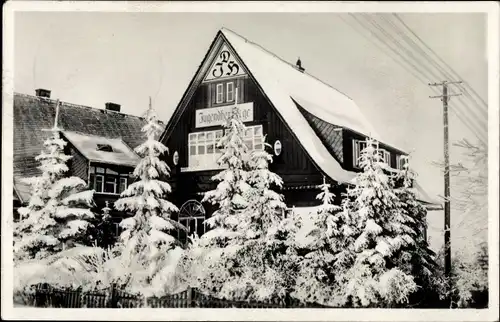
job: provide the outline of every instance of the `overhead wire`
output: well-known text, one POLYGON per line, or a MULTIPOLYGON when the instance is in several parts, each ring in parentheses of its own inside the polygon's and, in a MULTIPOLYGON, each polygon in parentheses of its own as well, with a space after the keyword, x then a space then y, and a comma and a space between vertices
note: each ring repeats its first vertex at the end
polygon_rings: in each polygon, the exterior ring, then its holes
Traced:
MULTIPOLYGON (((441 66, 417 44, 407 35, 405 31, 401 29, 394 23, 389 19, 381 15, 382 20, 386 21, 387 24, 391 26, 393 30, 407 42, 409 46, 413 48, 417 52, 418 52, 439 72, 446 78, 450 80, 455 78, 441 66)), ((472 116, 475 121, 479 123, 482 129, 487 128, 487 116, 484 111, 482 106, 479 105, 476 101, 472 100, 471 103, 477 107, 472 109, 460 96, 455 98, 457 102, 462 104, 464 108, 473 114, 472 116)), ((460 89, 460 84, 455 84, 460 89)))
MULTIPOLYGON (((395 46, 405 51, 406 55, 412 57, 415 62, 420 66, 422 66, 425 71, 429 73, 434 79, 439 78, 439 74, 436 73, 425 64, 413 55, 412 51, 407 49, 395 38, 390 34, 380 25, 373 19, 372 19, 367 16, 362 16, 376 28, 386 37, 391 41, 397 45, 395 46)), ((456 109, 452 109, 452 112, 456 114, 459 118, 467 127, 472 128, 477 132, 480 133, 482 128, 484 128, 485 124, 478 125, 473 123, 472 121, 456 109)))
MULTIPOLYGON (((431 48, 411 29, 397 13, 393 13, 393 14, 398 20, 413 36, 419 40, 422 45, 426 48, 444 65, 449 69, 454 76, 454 77, 458 79, 462 79, 458 73, 448 64, 431 48)), ((466 86, 476 97, 483 105, 487 107, 488 105, 480 95, 465 81, 463 81, 464 86, 466 86)), ((467 96, 471 96, 471 95, 467 90, 463 89, 467 96)))
MULTIPOLYGON (((424 71, 412 62, 407 59, 400 51, 400 49, 404 49, 406 53, 419 63, 422 63, 412 55, 413 54, 403 47, 399 41, 394 38, 376 22, 363 16, 366 22, 359 19, 353 14, 349 14, 361 27, 369 32, 374 37, 388 48, 402 60, 412 69, 410 70, 398 60, 395 61, 406 70, 408 71, 420 81, 426 85, 429 83, 428 72, 434 77, 437 77, 435 73, 424 65, 425 71, 424 71), (396 48, 392 47, 386 39, 390 39, 396 46, 396 48), (370 24, 380 32, 376 34, 370 24), (419 75, 415 74, 416 71, 419 75)), ((459 112, 452 110, 457 116, 471 131, 475 135, 482 140, 482 136, 480 134, 481 128, 471 123, 459 112)), ((340 18, 352 28, 359 32, 360 31, 356 28, 345 19, 340 18)), ((383 49, 371 38, 365 37, 372 43, 376 45, 379 49, 383 49)), ((435 87, 430 90, 438 91, 435 87)), ((388 54, 386 50, 382 50, 387 54, 388 54)), ((364 36, 364 33, 359 33, 364 36)), ((393 55, 388 55, 393 58, 393 55)))

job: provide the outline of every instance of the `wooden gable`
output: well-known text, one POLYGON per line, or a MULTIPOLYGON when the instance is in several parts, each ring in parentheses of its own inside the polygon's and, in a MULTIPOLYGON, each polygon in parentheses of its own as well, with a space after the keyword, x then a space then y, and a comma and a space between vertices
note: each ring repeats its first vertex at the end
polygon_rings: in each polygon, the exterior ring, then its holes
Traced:
MULTIPOLYGON (((211 126, 201 126, 197 122, 198 115, 218 106, 213 100, 214 86, 231 80, 235 81, 238 89, 238 107, 247 106, 252 108, 252 116, 244 124, 250 126, 262 125, 263 131, 266 136, 266 142, 272 146, 266 150, 274 155, 273 162, 270 166, 272 170, 282 176, 285 186, 299 186, 305 184, 318 184, 322 182, 323 175, 299 142, 296 137, 266 95, 266 89, 261 87, 243 61, 220 32, 213 43, 170 120, 167 125, 161 140, 169 148, 170 153, 166 161, 172 169, 172 184, 185 194, 187 190, 201 192, 214 188, 210 178, 216 171, 199 171, 186 173, 189 162, 188 134, 200 131, 214 130, 221 129, 223 125, 218 122, 211 126), (228 65, 232 61, 239 66, 238 72, 223 77, 213 77, 214 71, 219 65, 217 64, 226 60, 228 65), (275 156, 273 146, 277 140, 281 143, 282 153, 275 156), (178 157, 178 163, 174 165, 172 155, 177 152, 178 157)), ((226 104, 221 106, 233 107, 234 104, 226 104)), ((221 73, 214 73, 217 76, 221 73)))

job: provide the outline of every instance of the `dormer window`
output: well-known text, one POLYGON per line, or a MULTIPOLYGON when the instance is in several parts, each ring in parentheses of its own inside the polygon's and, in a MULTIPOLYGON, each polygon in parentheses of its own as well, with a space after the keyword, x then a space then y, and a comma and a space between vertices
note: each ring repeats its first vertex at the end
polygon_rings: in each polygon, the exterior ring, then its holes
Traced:
POLYGON ((380 161, 390 166, 391 166, 391 157, 390 152, 384 149, 380 148, 379 150, 379 154, 382 160, 380 161))
POLYGON ((356 168, 360 168, 359 162, 360 163, 361 152, 365 149, 367 145, 366 141, 354 140, 353 141, 353 166, 356 168))
POLYGON ((97 144, 97 151, 113 152, 113 147, 112 149, 111 145, 107 144, 97 144))
POLYGON ((407 157, 402 155, 397 155, 396 158, 396 165, 398 170, 403 170, 407 162, 407 157))

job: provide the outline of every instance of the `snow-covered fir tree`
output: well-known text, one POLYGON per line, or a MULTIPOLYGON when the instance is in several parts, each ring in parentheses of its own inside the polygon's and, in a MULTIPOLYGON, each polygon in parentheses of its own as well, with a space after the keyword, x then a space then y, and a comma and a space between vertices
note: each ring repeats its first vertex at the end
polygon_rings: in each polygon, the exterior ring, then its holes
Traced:
POLYGON ((140 279, 139 283, 148 283, 159 268, 155 266, 158 262, 157 259, 180 243, 172 234, 175 230, 185 228, 171 218, 172 213, 178 212, 178 208, 166 199, 167 194, 171 192, 171 186, 166 182, 161 180, 161 176, 168 177, 170 169, 166 163, 160 159, 160 155, 169 150, 160 142, 155 139, 162 130, 156 113, 150 105, 145 116, 146 124, 142 129, 146 138, 145 142, 136 147, 135 151, 141 158, 133 173, 137 180, 128 186, 114 205, 117 210, 129 212, 134 215, 123 220, 119 225, 124 229, 120 236, 120 242, 123 256, 129 256, 138 260, 145 270, 144 274, 139 273, 133 278, 140 279))
POLYGON ((331 186, 325 180, 320 186, 321 192, 316 196, 321 203, 316 210, 307 216, 302 215, 298 219, 298 229, 294 236, 295 247, 302 255, 298 258, 300 270, 297 276, 295 290, 293 296, 302 301, 335 306, 339 291, 339 283, 336 279, 340 272, 345 272, 352 259, 346 260, 344 256, 347 252, 348 235, 346 235, 348 226, 341 207, 334 204, 334 194, 330 192, 331 186))
POLYGON ((418 286, 412 271, 412 264, 414 260, 414 251, 419 233, 414 229, 415 221, 407 211, 402 207, 402 203, 395 192, 393 179, 387 174, 378 150, 378 143, 368 138, 366 148, 361 152, 360 165, 363 170, 355 179, 355 187, 348 189, 347 200, 343 205, 353 219, 353 231, 359 230, 358 235, 352 246, 355 254, 355 259, 353 264, 344 275, 345 283, 342 287, 344 304, 348 306, 383 306, 392 307, 407 303, 410 295, 416 291, 418 286))
POLYGON ((256 150, 251 152, 247 184, 251 186, 244 194, 244 198, 248 203, 239 220, 235 230, 237 234, 230 244, 231 251, 223 254, 223 260, 231 266, 231 272, 220 291, 223 297, 251 300, 284 300, 292 291, 295 267, 294 254, 289 252, 287 241, 290 235, 284 224, 284 217, 286 206, 281 195, 272 189, 281 187, 283 183, 281 177, 269 170, 269 164, 272 160, 272 156, 264 150, 256 150))
POLYGON ((200 238, 193 238, 190 252, 192 267, 199 267, 203 269, 193 269, 193 285, 213 294, 219 294, 231 271, 228 263, 224 261, 222 257, 223 253, 228 253, 231 249, 230 245, 234 245, 237 234, 236 228, 244 214, 243 210, 249 205, 244 196, 250 188, 248 181, 248 171, 249 153, 248 148, 243 141, 245 127, 241 120, 238 108, 234 107, 227 119, 225 125, 225 134, 217 143, 217 148, 221 150, 221 155, 217 162, 222 170, 211 179, 218 183, 215 189, 206 193, 202 202, 209 202, 218 208, 206 222, 211 229, 200 238))
POLYGON ((85 190, 87 184, 79 177, 66 177, 68 170, 66 163, 71 157, 64 153, 65 142, 60 136, 59 129, 53 127, 51 136, 44 143, 44 150, 35 159, 41 163, 38 168, 42 172, 40 176, 24 180, 31 186, 32 195, 26 207, 19 208, 20 220, 14 227, 14 250, 15 258, 35 258, 39 259, 58 252, 79 242, 84 242, 87 231, 91 225, 88 221, 95 217, 90 208, 94 206, 93 198, 94 190, 85 190))
MULTIPOLYGON (((208 225, 216 229, 220 234, 224 231, 234 232, 242 214, 242 210, 248 206, 248 200, 244 197, 250 187, 248 183, 249 156, 249 152, 248 148, 243 141, 245 127, 240 117, 238 108, 234 108, 227 120, 225 126, 225 134, 218 143, 218 148, 222 150, 222 155, 217 161, 218 165, 224 169, 213 177, 212 180, 218 183, 216 189, 211 191, 207 192, 202 201, 207 202, 218 206, 218 208, 207 222, 208 225)), ((219 234, 218 237, 224 237, 219 234)))
POLYGON ((403 156, 401 157, 407 160, 403 164, 403 168, 395 176, 395 185, 394 190, 396 195, 399 199, 398 209, 404 215, 409 216, 412 220, 406 222, 407 226, 414 230, 414 244, 404 249, 411 254, 411 260, 405 263, 406 267, 406 271, 411 272, 418 287, 418 291, 412 294, 409 302, 414 305, 425 306, 431 305, 439 301, 437 288, 443 283, 437 276, 438 267, 435 260, 437 255, 432 251, 426 238, 427 222, 427 211, 423 205, 417 200, 416 192, 414 189, 414 183, 416 178, 416 174, 410 167, 409 157, 403 156))

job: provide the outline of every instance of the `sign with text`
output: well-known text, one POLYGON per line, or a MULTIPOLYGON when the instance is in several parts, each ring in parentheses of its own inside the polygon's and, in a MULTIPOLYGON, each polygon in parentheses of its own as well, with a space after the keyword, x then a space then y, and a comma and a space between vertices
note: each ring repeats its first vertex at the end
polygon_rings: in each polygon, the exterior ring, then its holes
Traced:
MULTIPOLYGON (((229 106, 225 106, 196 110, 196 128, 224 125, 226 121, 226 118, 230 116, 232 109, 236 106, 233 105, 229 106)), ((242 122, 248 122, 253 121, 253 102, 248 103, 240 104, 239 103, 238 108, 242 122)))

